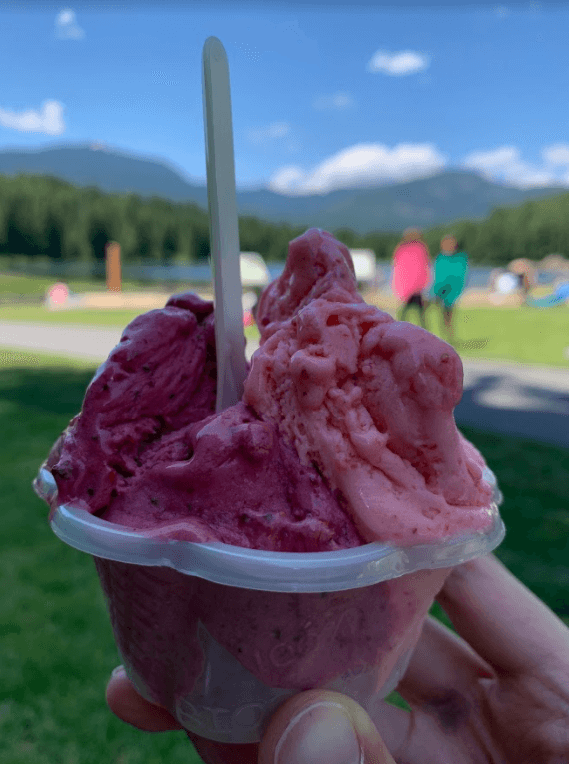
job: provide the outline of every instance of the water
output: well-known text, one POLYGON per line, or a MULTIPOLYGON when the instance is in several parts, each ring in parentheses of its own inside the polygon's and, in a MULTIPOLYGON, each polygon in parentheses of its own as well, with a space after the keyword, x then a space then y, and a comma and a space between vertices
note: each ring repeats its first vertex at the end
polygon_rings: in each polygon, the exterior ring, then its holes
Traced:
MULTIPOLYGON (((205 265, 147 266, 149 265, 135 266, 123 265, 123 277, 138 280, 173 281, 185 281, 199 283, 211 283, 212 278, 210 266, 205 265)), ((482 289, 488 285, 491 273, 495 267, 470 267, 467 288, 482 289)), ((391 277, 391 266, 387 264, 377 264, 378 284, 389 284, 391 277)), ((268 267, 271 280, 279 277, 284 268, 284 263, 270 263, 268 267)), ((538 272, 538 284, 549 284, 555 280, 557 275, 545 272, 538 272)))
MULTIPOLYGON (((124 279, 145 282, 187 282, 199 284, 212 284, 211 268, 208 264, 188 265, 174 265, 122 264, 122 275, 124 279)), ((13 269, 31 275, 52 276, 56 279, 74 278, 89 278, 95 275, 105 278, 105 262, 90 263, 78 262, 36 262, 32 260, 19 268, 13 269)), ((493 267, 482 267, 474 266, 469 269, 467 288, 480 289, 487 287, 493 267)), ((391 278, 391 264, 377 263, 378 286, 388 286, 391 278)), ((559 275, 551 273, 538 272, 538 284, 543 285, 551 284, 559 275)), ((277 278, 283 271, 284 263, 269 263, 268 268, 271 280, 277 278)))
MULTIPOLYGON (((492 271, 500 266, 485 267, 479 266, 470 266, 465 287, 469 289, 483 289, 488 287, 492 271)), ((542 271, 537 271, 537 284, 544 285, 552 284, 559 276, 559 274, 542 271)), ((391 277, 391 267, 387 265, 383 266, 378 265, 377 271, 381 273, 385 286, 389 284, 391 277)))

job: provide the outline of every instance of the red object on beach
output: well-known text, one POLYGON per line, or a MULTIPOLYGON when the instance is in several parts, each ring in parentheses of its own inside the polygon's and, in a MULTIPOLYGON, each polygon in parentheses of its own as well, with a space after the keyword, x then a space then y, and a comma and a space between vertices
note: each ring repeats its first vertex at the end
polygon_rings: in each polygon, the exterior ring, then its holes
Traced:
POLYGON ((53 304, 60 305, 64 304, 67 300, 69 296, 69 290, 66 284, 62 283, 57 283, 49 289, 48 294, 49 299, 53 304))
POLYGON ((426 246, 418 240, 400 244, 397 248, 394 255, 392 289, 401 302, 405 302, 413 295, 421 292, 427 288, 431 280, 431 264, 426 246))

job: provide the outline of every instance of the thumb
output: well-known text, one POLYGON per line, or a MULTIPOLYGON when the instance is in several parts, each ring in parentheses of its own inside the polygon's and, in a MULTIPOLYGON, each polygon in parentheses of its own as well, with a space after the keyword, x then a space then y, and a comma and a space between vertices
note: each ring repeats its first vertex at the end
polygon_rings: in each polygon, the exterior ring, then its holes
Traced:
POLYGON ((259 764, 395 764, 370 717, 358 703, 346 696, 332 691, 310 690, 294 696, 283 704, 271 719, 259 747, 259 764))

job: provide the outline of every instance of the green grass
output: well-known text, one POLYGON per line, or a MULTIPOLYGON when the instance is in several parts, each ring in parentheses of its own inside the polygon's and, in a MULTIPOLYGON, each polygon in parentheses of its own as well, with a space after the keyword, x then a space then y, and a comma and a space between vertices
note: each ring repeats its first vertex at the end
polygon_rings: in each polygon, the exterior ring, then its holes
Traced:
MULTIPOLYGON (((490 359, 569 368, 569 360, 565 355, 569 342, 569 311, 565 305, 545 309, 524 307, 519 309, 497 308, 457 308, 455 318, 456 348, 460 355, 467 359, 490 359)), ((62 324, 79 324, 124 327, 139 314, 139 310, 84 310, 50 311, 41 306, 3 305, 0 309, 0 321, 17 321, 62 324)), ((435 307, 428 309, 428 329, 443 338, 440 316, 435 307)), ((247 327, 246 334, 248 338, 258 338, 257 327, 247 327)), ((416 323, 416 315, 410 312, 408 318, 416 323)))
MULTIPOLYGON (((535 308, 527 306, 485 306, 462 304, 458 302, 454 312, 455 349, 465 358, 498 360, 569 368, 569 360, 566 354, 569 343, 569 304, 564 304, 548 308, 535 308)), ((431 302, 426 311, 427 329, 446 340, 440 308, 431 302)), ((394 299, 379 293, 366 295, 366 299, 371 303, 395 316, 401 308, 394 299)), ((405 318, 418 326, 419 318, 417 310, 411 309, 405 318)), ((548 293, 552 290, 541 288, 535 292, 548 293)))
MULTIPOLYGON (((569 360, 564 353, 569 344, 569 308, 565 305, 541 309, 524 306, 519 308, 503 307, 459 307, 455 309, 454 322, 455 340, 453 344, 462 357, 476 359, 490 359, 569 368, 569 360)), ((441 313, 437 306, 432 305, 427 309, 426 318, 428 330, 445 339, 441 313)), ((417 311, 409 311, 406 321, 419 324, 417 311)))
MULTIPOLYGON (((55 311, 48 310, 41 306, 31 306, 11 305, 9 306, 0 306, 0 321, 19 321, 23 322, 74 325, 82 325, 123 328, 142 312, 139 310, 124 310, 120 309, 106 310, 87 309, 83 310, 55 311)), ((258 339, 259 333, 255 325, 244 329, 245 335, 248 339, 258 339)))
POLYGON ((3 435, 0 447, 0 473, 3 531, 0 537, 0 590, 3 596, 0 617, 1 660, 0 665, 0 763, 7 764, 100 764, 107 761, 128 764, 196 764, 201 761, 182 731, 149 736, 123 724, 108 711, 103 696, 110 672, 119 662, 98 581, 91 558, 57 541, 47 523, 47 507, 31 493, 31 481, 58 433, 79 408, 86 387, 95 369, 91 366, 21 353, 3 353, 0 362, 0 429, 3 435))
MULTIPOLYGON (((29 276, 12 273, 6 273, 0 272, 0 296, 5 295, 37 296, 44 295, 49 287, 60 280, 66 283, 70 290, 77 293, 84 292, 100 291, 105 289, 105 280, 68 278, 53 276, 29 276)), ((154 291, 160 289, 160 285, 140 281, 122 280, 122 288, 126 291, 154 291)))
MULTIPOLYGON (((502 308, 457 308, 455 319, 456 348, 463 357, 509 360, 521 363, 540 364, 569 368, 569 361, 563 353, 569 345, 569 309, 564 305, 544 309, 525 307, 512 309, 502 308)), ((436 309, 432 307, 428 310, 429 329, 443 338, 440 316, 436 316, 436 309)))
MULTIPOLYGON (((501 513, 507 530, 506 538, 495 554, 518 578, 554 610, 569 627, 569 511, 566 498, 569 494, 569 451, 516 438, 508 438, 463 427, 461 432, 479 448, 496 475, 504 497, 501 513)), ((438 603, 434 603, 429 613, 454 630, 450 621, 438 603)), ((386 699, 395 705, 408 710, 408 704, 395 692, 386 699)))
MULTIPOLYGON (((107 310, 89 309, 58 311, 51 311, 41 306, 13 305, 0 306, 0 321, 16 321, 36 323, 63 324, 78 324, 94 326, 101 326, 124 327, 142 312, 139 310, 129 310, 117 309, 107 310)), ((166 303, 166 297, 163 302, 166 303)))
MULTIPOLYGON (((32 493, 31 482, 54 440, 78 409, 95 367, 83 361, 67 361, 43 355, 5 351, 0 356, 0 474, 3 532, 0 536, 0 590, 3 594, 0 615, 0 714, 1 764, 99 764, 106 761, 121 764, 198 764, 200 759, 182 732, 147 735, 124 725, 109 712, 104 701, 105 685, 118 658, 97 577, 90 557, 56 540, 47 523, 48 508, 32 493)), ((516 439, 465 430, 465 434, 480 448, 497 475, 506 499, 502 512, 509 533, 497 556, 569 624, 569 511, 566 500, 569 493, 569 452, 516 439)))

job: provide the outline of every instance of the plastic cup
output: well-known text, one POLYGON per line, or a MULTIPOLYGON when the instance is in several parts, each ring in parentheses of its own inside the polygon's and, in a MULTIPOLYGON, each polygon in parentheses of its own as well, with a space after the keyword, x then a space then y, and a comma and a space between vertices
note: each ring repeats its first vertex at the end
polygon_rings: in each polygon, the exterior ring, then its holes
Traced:
POLYGON ((201 544, 152 538, 93 516, 84 510, 57 504, 57 489, 51 473, 43 467, 34 483, 35 492, 50 505, 50 526, 63 542, 92 555, 107 602, 116 644, 129 679, 143 697, 168 709, 187 731, 223 743, 259 742, 270 716, 285 699, 300 691, 317 688, 331 689, 352 697, 369 712, 396 687, 405 671, 429 609, 453 567, 493 551, 504 539, 505 529, 497 508, 502 499, 493 474, 487 469, 485 479, 494 485, 494 501, 488 509, 489 529, 432 544, 401 548, 378 542, 335 552, 307 553, 281 553, 247 549, 220 543, 201 544))

